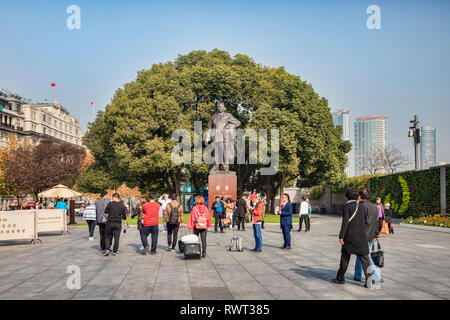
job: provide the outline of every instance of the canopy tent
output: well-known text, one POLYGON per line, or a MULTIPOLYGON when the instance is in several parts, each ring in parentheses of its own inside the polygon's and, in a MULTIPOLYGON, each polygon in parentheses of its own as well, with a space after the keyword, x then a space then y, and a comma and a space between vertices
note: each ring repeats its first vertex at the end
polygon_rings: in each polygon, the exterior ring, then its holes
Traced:
POLYGON ((39 199, 40 198, 73 198, 80 197, 83 195, 82 194, 76 191, 72 190, 67 187, 63 185, 60 184, 55 186, 48 190, 42 192, 38 194, 39 199))

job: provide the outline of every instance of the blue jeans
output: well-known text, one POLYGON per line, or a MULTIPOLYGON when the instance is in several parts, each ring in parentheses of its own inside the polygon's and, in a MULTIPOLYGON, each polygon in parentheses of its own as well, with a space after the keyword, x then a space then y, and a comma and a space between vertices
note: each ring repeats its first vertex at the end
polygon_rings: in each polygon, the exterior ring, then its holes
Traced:
POLYGON ((140 234, 142 245, 145 247, 143 248, 148 247, 148 237, 150 233, 151 235, 151 252, 156 252, 158 237, 159 232, 158 225, 153 225, 155 226, 143 226, 140 234))
MULTIPOLYGON (((375 265, 371 257, 371 255, 369 252, 369 258, 372 270, 372 280, 376 281, 380 281, 381 279, 381 275, 379 270, 375 265)), ((355 266, 355 271, 354 276, 355 278, 360 280, 362 277, 362 265, 359 256, 357 256, 355 266)), ((372 245, 373 241, 373 240, 368 240, 369 251, 372 245)))
POLYGON ((284 247, 290 247, 291 245, 291 233, 290 235, 291 229, 291 225, 281 225, 282 230, 283 234, 284 242, 284 247))
POLYGON ((255 241, 255 249, 258 250, 262 250, 262 239, 261 224, 253 224, 253 230, 255 241))

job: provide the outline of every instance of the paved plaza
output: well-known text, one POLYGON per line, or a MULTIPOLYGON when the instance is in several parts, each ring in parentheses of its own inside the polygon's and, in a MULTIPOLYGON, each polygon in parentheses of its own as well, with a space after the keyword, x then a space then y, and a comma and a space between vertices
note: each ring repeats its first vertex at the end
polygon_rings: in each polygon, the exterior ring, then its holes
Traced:
POLYGON ((166 233, 159 232, 158 255, 139 255, 141 245, 136 227, 131 227, 127 233, 121 235, 120 256, 101 256, 98 240, 98 228, 95 241, 89 241, 87 227, 70 227, 71 236, 65 237, 50 234, 42 236, 43 244, 39 246, 32 246, 25 242, 0 243, 0 299, 207 299, 437 299, 450 299, 450 234, 406 228, 395 225, 395 235, 382 236, 381 242, 385 255, 385 266, 381 271, 385 281, 379 289, 364 289, 361 283, 353 281, 354 256, 350 264, 345 285, 332 284, 330 280, 335 277, 339 262, 340 252, 337 236, 340 226, 340 218, 326 216, 312 215, 311 232, 293 232, 292 250, 280 250, 282 235, 278 224, 267 225, 263 232, 263 253, 251 253, 254 243, 251 224, 247 225, 246 232, 229 231, 224 234, 214 234, 211 228, 208 237, 207 259, 186 261, 180 253, 166 252, 166 233), (69 276, 67 267, 77 265, 81 272, 81 289, 69 289, 66 283, 69 276), (228 245, 233 232, 244 238, 244 252, 228 252, 228 245))

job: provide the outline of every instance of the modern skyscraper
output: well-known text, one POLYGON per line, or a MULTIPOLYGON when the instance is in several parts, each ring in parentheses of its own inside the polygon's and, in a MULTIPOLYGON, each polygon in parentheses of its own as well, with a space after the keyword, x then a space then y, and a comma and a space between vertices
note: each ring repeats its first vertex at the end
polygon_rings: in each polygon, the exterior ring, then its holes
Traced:
POLYGON ((386 137, 385 122, 386 116, 369 116, 367 117, 358 117, 354 123, 354 148, 355 176, 372 173, 382 173, 385 171, 383 165, 383 160, 385 156, 386 146, 386 137))
POLYGON ((436 166, 436 128, 431 126, 421 126, 421 137, 419 147, 420 145, 420 169, 427 169, 433 166, 436 166))
MULTIPOLYGON (((346 140, 351 142, 351 138, 350 117, 350 111, 347 109, 342 109, 332 112, 333 119, 334 126, 341 126, 343 131, 342 130, 342 135, 341 139, 346 140)), ((354 168, 353 159, 353 146, 352 149, 347 155, 348 159, 348 164, 345 170, 346 175, 349 177, 353 176, 353 166, 354 168)))

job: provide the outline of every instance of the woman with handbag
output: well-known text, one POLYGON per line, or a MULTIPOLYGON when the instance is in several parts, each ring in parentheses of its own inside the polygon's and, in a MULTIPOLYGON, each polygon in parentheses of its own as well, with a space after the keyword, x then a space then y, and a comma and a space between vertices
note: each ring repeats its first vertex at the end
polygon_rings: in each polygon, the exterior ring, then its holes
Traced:
POLYGON ((211 217, 208 209, 205 205, 205 201, 202 195, 198 195, 195 199, 196 204, 191 211, 188 221, 187 228, 193 231, 195 235, 196 235, 201 239, 202 247, 202 258, 206 258, 206 251, 207 243, 206 239, 207 233, 207 229, 212 226, 211 217))

